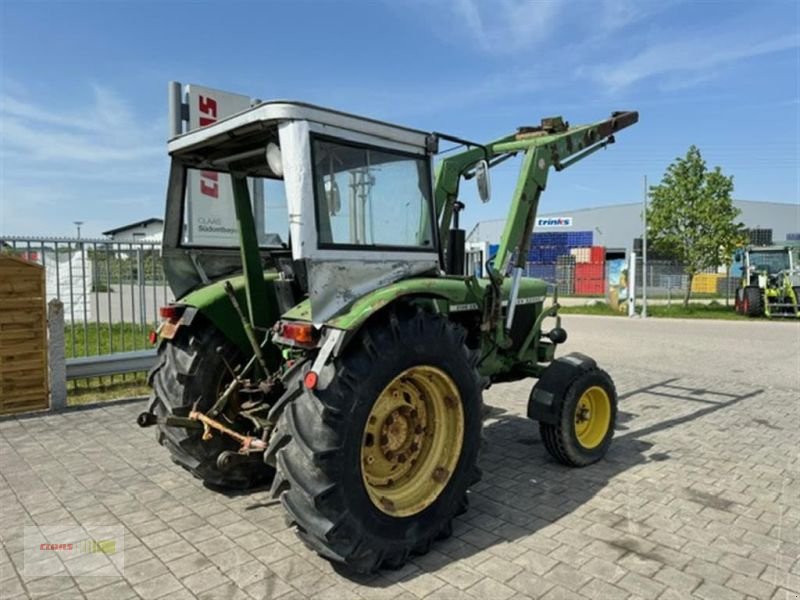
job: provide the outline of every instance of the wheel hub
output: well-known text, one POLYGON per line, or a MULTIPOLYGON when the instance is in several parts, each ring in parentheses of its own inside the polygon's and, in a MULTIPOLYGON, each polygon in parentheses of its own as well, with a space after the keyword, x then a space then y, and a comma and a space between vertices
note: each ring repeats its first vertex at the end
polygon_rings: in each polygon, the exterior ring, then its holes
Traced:
POLYGON ((437 367, 419 366, 404 371, 389 383, 376 400, 369 415, 362 440, 361 459, 362 478, 369 496, 374 505, 384 512, 396 516, 409 516, 423 510, 435 500, 447 484, 459 458, 463 439, 464 417, 458 390, 451 378, 437 367))
POLYGON ((611 411, 611 401, 606 391, 597 385, 587 389, 581 396, 575 408, 574 420, 575 424, 575 433, 578 441, 584 448, 589 449, 595 448, 603 441, 610 427, 611 411))

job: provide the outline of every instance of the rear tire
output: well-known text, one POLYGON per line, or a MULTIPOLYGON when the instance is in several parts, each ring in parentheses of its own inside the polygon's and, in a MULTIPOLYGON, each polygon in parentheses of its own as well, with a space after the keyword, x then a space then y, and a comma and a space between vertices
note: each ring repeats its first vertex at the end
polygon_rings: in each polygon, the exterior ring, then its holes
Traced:
MULTIPOLYGON (((178 329, 175 339, 162 342, 159 348, 158 362, 149 374, 148 382, 152 389, 148 410, 158 416, 187 417, 196 402, 198 411, 208 411, 216 400, 218 391, 226 380, 227 370, 223 357, 232 365, 239 363, 238 349, 215 328, 206 324, 178 329)), ((257 458, 222 471, 217 464, 217 459, 224 450, 238 450, 239 446, 236 441, 220 432, 214 432, 211 440, 203 441, 201 428, 192 430, 158 424, 156 428, 156 440, 170 452, 172 460, 209 485, 224 488, 244 489, 267 483, 273 474, 274 470, 257 458)), ((221 418, 229 427, 247 434, 247 423, 227 421, 221 418)))
MULTIPOLYGON (((464 330, 443 317, 400 306, 365 327, 333 366, 336 372, 326 390, 309 391, 300 385, 308 366, 300 370, 287 385, 286 395, 277 405, 285 407, 278 420, 266 457, 277 466, 271 494, 281 501, 302 540, 317 553, 344 566, 348 571, 366 573, 385 567, 400 568, 412 554, 426 553, 434 541, 451 535, 453 518, 466 509, 468 487, 480 479, 476 464, 481 440, 481 395, 483 384, 476 367, 476 356, 464 345, 464 330), (461 452, 449 450, 452 468, 443 478, 437 478, 437 468, 430 479, 421 475, 430 455, 438 466, 441 455, 433 441, 450 427, 439 423, 454 422, 447 410, 431 420, 432 430, 409 455, 416 457, 389 471, 382 508, 375 496, 375 486, 370 474, 374 463, 380 464, 385 457, 370 456, 369 452, 384 452, 390 442, 381 433, 379 442, 369 431, 381 425, 396 423, 397 416, 376 417, 373 409, 388 397, 413 405, 402 385, 414 396, 414 400, 437 397, 437 388, 414 378, 416 373, 444 373, 457 392, 443 397, 447 407, 462 415, 461 452), (424 502, 410 505, 408 514, 398 515, 406 500, 389 501, 398 472, 397 489, 409 481, 422 487, 424 502)), ((389 414, 402 413, 403 428, 397 439, 411 442, 410 431, 427 432, 428 420, 422 428, 419 413, 402 406, 389 414)), ((410 451, 408 444, 396 452, 410 451)))
POLYGON ((764 312, 764 301, 761 289, 754 286, 749 286, 744 289, 743 305, 742 303, 743 312, 746 316, 753 317, 763 316, 764 312))
POLYGON ((612 441, 617 411, 617 395, 613 381, 603 369, 594 368, 581 374, 566 388, 556 424, 540 423, 540 433, 546 450, 557 461, 570 467, 582 467, 596 462, 605 456, 612 441))

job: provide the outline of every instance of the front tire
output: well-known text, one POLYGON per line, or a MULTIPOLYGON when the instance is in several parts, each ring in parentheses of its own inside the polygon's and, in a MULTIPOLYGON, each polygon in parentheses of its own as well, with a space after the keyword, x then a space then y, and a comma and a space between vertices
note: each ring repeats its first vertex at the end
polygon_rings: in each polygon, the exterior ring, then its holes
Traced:
POLYGON ((280 499, 300 537, 313 550, 355 572, 372 572, 382 566, 400 568, 412 553, 425 553, 436 539, 450 535, 454 516, 465 509, 468 486, 480 479, 476 464, 481 440, 481 395, 483 384, 476 368, 476 357, 464 344, 464 331, 443 317, 401 306, 366 326, 334 365, 336 373, 326 389, 311 391, 301 387, 302 372, 286 387, 290 395, 270 441, 266 459, 275 461, 276 473, 271 493, 280 499))
POLYGON ((555 460, 565 465, 573 467, 582 467, 599 461, 607 452, 613 437, 617 411, 617 396, 615 387, 609 375, 602 369, 594 368, 580 374, 565 390, 556 424, 540 422, 540 433, 546 449, 555 460))

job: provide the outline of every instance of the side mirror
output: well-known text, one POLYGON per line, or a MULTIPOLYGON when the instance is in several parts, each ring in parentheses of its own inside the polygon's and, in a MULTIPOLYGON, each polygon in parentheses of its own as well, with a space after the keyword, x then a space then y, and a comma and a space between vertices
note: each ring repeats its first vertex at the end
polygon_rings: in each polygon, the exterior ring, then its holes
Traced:
POLYGON ((487 160, 480 160, 475 167, 475 177, 479 196, 481 201, 485 203, 489 201, 491 194, 491 186, 489 174, 489 166, 487 160))
POLYGON ((337 182, 332 178, 326 178, 324 185, 324 190, 328 209, 330 216, 336 216, 339 212, 341 208, 341 200, 339 188, 337 182))

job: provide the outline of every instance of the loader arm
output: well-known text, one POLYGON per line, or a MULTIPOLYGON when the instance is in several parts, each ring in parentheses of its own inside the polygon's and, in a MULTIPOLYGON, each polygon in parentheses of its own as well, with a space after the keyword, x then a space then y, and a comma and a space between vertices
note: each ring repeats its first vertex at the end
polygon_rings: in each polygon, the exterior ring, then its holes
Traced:
POLYGON ((614 142, 614 133, 638 122, 638 111, 614 112, 608 119, 591 124, 571 127, 560 117, 543 119, 538 127, 520 128, 516 133, 499 139, 484 146, 473 146, 465 151, 445 158, 437 166, 435 184, 435 199, 441 238, 445 240, 451 224, 454 205, 457 201, 459 181, 462 176, 470 177, 472 169, 479 160, 487 160, 490 167, 518 153, 523 153, 523 161, 494 263, 489 272, 492 284, 487 293, 494 292, 492 296, 487 296, 487 306, 484 328, 494 330, 496 343, 501 345, 513 319, 514 301, 519 288, 519 282, 526 259, 528 242, 532 232, 540 196, 546 185, 550 166, 560 171, 614 142), (501 286, 509 271, 509 265, 516 250, 516 262, 512 271, 514 279, 509 291, 509 309, 505 325, 500 320, 501 286))
POLYGON ((520 128, 517 133, 499 139, 484 146, 475 146, 463 152, 449 156, 438 163, 435 175, 435 199, 441 239, 445 239, 452 220, 453 204, 457 201, 460 177, 470 175, 470 171, 479 160, 486 159, 491 166, 522 151, 524 159, 510 207, 495 264, 493 279, 501 282, 507 270, 512 252, 527 241, 526 225, 533 222, 540 193, 545 189, 549 170, 551 166, 560 171, 587 157, 594 152, 614 142, 613 133, 638 122, 638 111, 614 112, 610 118, 593 124, 571 127, 559 117, 543 119, 539 127, 520 128))

